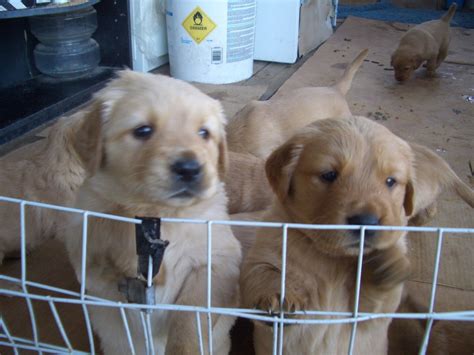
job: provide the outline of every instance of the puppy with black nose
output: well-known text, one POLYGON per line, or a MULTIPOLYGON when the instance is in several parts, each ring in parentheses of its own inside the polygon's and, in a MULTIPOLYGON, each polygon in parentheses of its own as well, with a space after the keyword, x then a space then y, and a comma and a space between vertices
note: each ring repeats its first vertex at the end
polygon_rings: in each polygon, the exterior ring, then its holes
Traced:
MULTIPOLYGON (((87 115, 77 132, 75 150, 84 163, 88 176, 79 190, 75 206, 83 209, 130 217, 138 216, 214 220, 228 220, 226 194, 223 181, 227 164, 227 153, 224 127, 225 121, 221 105, 189 84, 169 77, 124 71, 104 89, 96 94, 87 115)), ((175 304, 201 307, 207 305, 207 226, 203 224, 175 223, 162 222, 161 237, 169 242, 159 271, 153 279, 153 294, 157 304, 175 304)), ((114 301, 127 302, 128 298, 118 290, 129 280, 137 278, 138 259, 134 225, 107 219, 89 218, 88 225, 86 289, 89 294, 114 301)), ((169 312, 155 310, 150 316, 151 330, 149 335, 144 334, 139 310, 128 309, 126 313, 136 354, 144 354, 148 352, 144 339, 148 336, 158 354, 199 354, 200 343, 196 331, 196 318, 192 312, 169 312)), ((241 259, 240 246, 228 226, 213 226, 212 259, 212 305, 216 307, 237 307, 239 302, 238 278, 241 259)), ((119 310, 108 307, 90 307, 91 321, 104 354, 131 354, 119 310)), ((235 317, 213 314, 209 319, 202 313, 201 322, 205 330, 210 325, 213 331, 212 346, 215 354, 228 354, 230 347, 230 331, 235 317)), ((70 260, 80 281, 82 262, 82 219, 73 219, 64 239, 70 260)), ((202 346, 208 350, 210 343, 207 332, 203 332, 202 346)))
POLYGON ((197 159, 191 155, 190 157, 188 153, 188 155, 178 159, 171 165, 171 169, 174 175, 173 176, 174 181, 176 190, 174 197, 176 198, 181 197, 185 198, 199 191, 201 185, 203 174, 202 175, 201 165, 197 159))
MULTIPOLYGON (((363 247, 364 259, 359 307, 361 312, 395 312, 399 304, 404 281, 409 275, 409 262, 406 255, 405 232, 390 230, 372 230, 373 226, 406 226, 414 207, 414 155, 409 145, 382 126, 362 117, 353 117, 348 119, 329 119, 313 122, 273 152, 266 162, 267 177, 277 198, 264 220, 295 223, 347 225, 349 229, 343 230, 288 229, 285 300, 280 305, 280 291, 282 263, 282 230, 263 228, 258 231, 256 241, 244 261, 240 278, 242 303, 246 307, 276 312, 280 311, 311 310, 341 312, 353 312, 356 283, 357 258, 360 248, 361 229, 350 230, 354 226, 367 225, 363 247)), ((352 327, 352 323, 338 324, 296 325, 284 328, 283 351, 288 354, 345 354, 348 350, 352 327)), ((387 352, 387 332, 391 319, 380 318, 358 324, 354 347, 354 354, 383 354, 387 352)), ((255 321, 254 341, 257 354, 271 354, 273 341, 272 328, 255 321)), ((292 315, 299 318, 309 317, 292 315)))

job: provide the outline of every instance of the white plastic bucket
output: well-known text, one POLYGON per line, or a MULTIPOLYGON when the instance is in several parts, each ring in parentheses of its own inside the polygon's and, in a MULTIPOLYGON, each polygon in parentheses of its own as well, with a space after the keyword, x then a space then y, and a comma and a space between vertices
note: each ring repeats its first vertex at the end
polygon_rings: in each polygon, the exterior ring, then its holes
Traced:
POLYGON ((184 80, 205 83, 222 84, 240 81, 248 78, 252 75, 253 69, 254 40, 256 7, 256 0, 166 0, 166 16, 170 67, 172 76, 184 80))

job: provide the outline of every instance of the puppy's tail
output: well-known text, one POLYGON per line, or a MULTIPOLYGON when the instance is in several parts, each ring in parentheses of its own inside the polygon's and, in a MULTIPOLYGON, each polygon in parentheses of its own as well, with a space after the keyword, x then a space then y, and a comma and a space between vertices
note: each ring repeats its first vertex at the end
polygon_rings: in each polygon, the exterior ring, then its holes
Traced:
POLYGON ((454 189, 459 196, 467 203, 473 208, 474 208, 474 193, 472 189, 466 184, 453 172, 455 180, 454 183, 454 189))
POLYGON ((456 3, 452 3, 448 10, 448 12, 444 14, 441 18, 441 20, 445 22, 450 23, 456 11, 457 6, 456 3))
POLYGON ((336 89, 344 95, 346 95, 350 88, 354 77, 356 73, 366 57, 368 53, 368 49, 363 49, 365 50, 361 51, 351 64, 347 67, 343 75, 340 79, 334 86, 336 89))
POLYGON ((449 189, 453 191, 463 200, 474 209, 474 190, 469 187, 466 183, 459 178, 459 177, 451 168, 447 163, 443 161, 444 165, 444 175, 442 183, 446 189, 449 189))
MULTIPOLYGON (((415 165, 416 175, 420 185, 429 184, 429 188, 424 190, 432 191, 434 195, 446 189, 454 192, 468 204, 474 208, 474 190, 472 189, 463 181, 459 177, 443 159, 429 149, 418 144, 410 143, 411 146, 415 154, 415 165)), ((430 196, 434 199, 437 196, 430 196)))

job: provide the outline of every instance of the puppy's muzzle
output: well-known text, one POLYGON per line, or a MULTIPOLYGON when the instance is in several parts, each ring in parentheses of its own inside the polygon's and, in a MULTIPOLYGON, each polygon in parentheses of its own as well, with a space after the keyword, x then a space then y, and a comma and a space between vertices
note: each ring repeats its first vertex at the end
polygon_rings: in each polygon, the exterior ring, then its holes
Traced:
MULTIPOLYGON (((347 218, 347 224, 354 225, 363 225, 372 226, 379 225, 380 221, 379 217, 373 214, 357 214, 359 215, 354 215, 347 218)), ((366 238, 370 238, 374 237, 377 233, 377 231, 373 230, 366 230, 365 232, 365 236, 366 238)), ((359 238, 360 236, 360 231, 358 230, 351 230, 351 232, 355 237, 359 238)))
POLYGON ((171 166, 171 171, 173 175, 175 182, 181 183, 184 185, 192 185, 199 184, 201 181, 203 176, 202 172, 202 168, 200 164, 196 159, 190 158, 180 158, 175 161, 171 166))

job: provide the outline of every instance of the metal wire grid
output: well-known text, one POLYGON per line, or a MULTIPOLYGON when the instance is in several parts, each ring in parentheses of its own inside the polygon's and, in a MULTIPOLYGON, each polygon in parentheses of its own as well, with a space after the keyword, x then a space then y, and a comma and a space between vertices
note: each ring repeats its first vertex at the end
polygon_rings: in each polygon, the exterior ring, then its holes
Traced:
MULTIPOLYGON (((39 351, 39 353, 78 352, 73 349, 56 308, 55 303, 76 304, 82 308, 84 314, 91 354, 95 353, 94 341, 88 309, 89 306, 113 307, 119 311, 127 337, 130 353, 135 355, 135 348, 125 310, 129 309, 140 310, 141 323, 144 331, 147 354, 154 354, 150 315, 155 310, 192 312, 196 313, 196 329, 199 342, 199 354, 205 354, 200 314, 206 314, 208 319, 208 352, 212 355, 212 329, 211 314, 216 314, 240 317, 273 323, 273 355, 283 354, 283 344, 284 324, 331 324, 352 323, 352 330, 348 351, 349 355, 353 353, 358 322, 381 318, 422 319, 428 320, 419 354, 425 354, 434 320, 474 321, 474 310, 438 313, 434 311, 438 276, 443 239, 446 234, 474 234, 474 228, 399 227, 381 226, 317 225, 242 221, 213 221, 189 219, 163 218, 161 223, 186 223, 207 225, 207 307, 167 304, 146 305, 116 302, 86 294, 86 272, 87 228, 89 218, 97 217, 136 224, 140 224, 141 220, 77 209, 0 196, 0 201, 20 205, 21 245, 21 279, 0 274, 0 280, 11 282, 21 286, 21 291, 0 288, 0 295, 21 297, 26 300, 32 329, 33 339, 27 339, 13 336, 3 318, 0 316, 0 345, 11 347, 16 355, 19 349, 39 351), (212 283, 211 273, 212 257, 212 229, 213 225, 220 225, 282 229, 282 260, 281 305, 285 296, 285 285, 287 238, 288 229, 345 230, 360 230, 360 241, 353 312, 310 311, 282 312, 276 317, 265 312, 253 309, 213 307, 211 295, 212 283), (428 313, 373 313, 359 312, 359 301, 363 256, 362 252, 366 230, 382 230, 437 233, 437 245, 428 313), (27 280, 26 266, 25 207, 33 206, 71 213, 81 214, 83 218, 82 251, 82 267, 79 293, 27 280), (38 331, 32 300, 47 302, 63 340, 65 347, 39 342, 38 331), (29 292, 28 286, 61 294, 66 297, 57 297, 41 295, 29 292), (312 319, 294 319, 287 316, 297 314, 316 317, 312 319), (337 319, 317 319, 318 316, 331 316, 337 319)), ((150 258, 147 285, 152 285, 151 274, 152 262, 150 258)))

